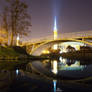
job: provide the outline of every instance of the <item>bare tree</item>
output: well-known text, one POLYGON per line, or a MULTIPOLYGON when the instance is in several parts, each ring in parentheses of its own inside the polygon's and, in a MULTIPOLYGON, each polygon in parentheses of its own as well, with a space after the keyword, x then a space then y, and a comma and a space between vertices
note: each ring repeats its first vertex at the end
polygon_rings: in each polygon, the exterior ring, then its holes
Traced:
POLYGON ((4 37, 1 39, 6 40, 7 40, 6 44, 8 44, 8 28, 9 24, 8 26, 8 20, 7 15, 8 17, 8 11, 7 7, 4 7, 3 11, 2 9, 2 14, 0 15, 1 21, 0 19, 1 23, 1 26, 0 24, 1 30, 0 31, 3 31, 1 33, 3 34, 0 34, 4 37))
POLYGON ((18 33, 21 35, 27 35, 28 31, 29 33, 29 28, 31 25, 30 20, 31 18, 29 13, 28 12, 28 5, 24 2, 21 0, 6 0, 8 3, 8 15, 9 13, 8 19, 9 19, 8 23, 9 25, 8 26, 10 31, 11 29, 11 45, 13 45, 14 37, 16 37, 18 33))
POLYGON ((2 14, 2 28, 5 30, 7 34, 6 33, 7 37, 7 45, 8 43, 8 29, 9 31, 8 27, 9 29, 8 20, 8 9, 9 8, 5 7, 2 14))

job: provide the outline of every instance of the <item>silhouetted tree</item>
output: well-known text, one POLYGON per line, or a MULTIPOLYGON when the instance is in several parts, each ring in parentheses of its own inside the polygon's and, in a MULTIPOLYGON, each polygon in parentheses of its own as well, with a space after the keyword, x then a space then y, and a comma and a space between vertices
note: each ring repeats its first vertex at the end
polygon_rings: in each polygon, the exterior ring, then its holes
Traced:
POLYGON ((8 9, 9 8, 5 7, 2 13, 2 30, 3 28, 5 32, 6 31, 7 43, 8 45, 8 33, 9 29, 7 28, 9 28, 8 19, 8 9))
POLYGON ((30 15, 27 10, 28 10, 28 5, 24 2, 22 1, 24 0, 5 0, 8 2, 7 9, 8 9, 7 13, 5 9, 5 14, 3 18, 4 18, 3 22, 4 20, 4 25, 6 29, 7 30, 10 31, 11 35, 11 45, 13 45, 14 37, 16 37, 18 33, 21 35, 27 35, 28 32, 29 34, 29 26, 31 26, 30 20, 30 18, 31 20, 30 15), (7 20, 8 18, 8 22, 7 20), (7 15, 9 16, 6 16, 7 15), (9 30, 8 29, 9 27, 9 30))
POLYGON ((66 49, 69 51, 67 52, 75 51, 75 48, 69 45, 66 49))

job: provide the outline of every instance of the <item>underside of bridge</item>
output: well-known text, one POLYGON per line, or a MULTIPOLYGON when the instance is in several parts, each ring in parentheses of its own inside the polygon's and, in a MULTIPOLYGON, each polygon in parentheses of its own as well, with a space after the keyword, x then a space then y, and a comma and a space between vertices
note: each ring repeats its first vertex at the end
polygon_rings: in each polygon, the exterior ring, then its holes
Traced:
POLYGON ((91 39, 86 38, 88 39, 82 39, 76 38, 78 39, 64 39, 50 40, 43 41, 41 42, 42 41, 35 43, 25 46, 28 48, 26 49, 28 53, 34 55, 38 56, 41 55, 43 50, 45 50, 45 49, 50 47, 54 45, 55 44, 57 44, 67 42, 75 42, 80 43, 86 45, 92 46, 92 44, 91 39))

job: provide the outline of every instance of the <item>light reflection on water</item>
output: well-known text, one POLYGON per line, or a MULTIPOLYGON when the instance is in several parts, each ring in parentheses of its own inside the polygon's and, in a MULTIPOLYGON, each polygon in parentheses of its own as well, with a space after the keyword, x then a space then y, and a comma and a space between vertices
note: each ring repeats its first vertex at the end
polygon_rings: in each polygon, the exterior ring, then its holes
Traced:
POLYGON ((53 73, 58 76, 63 76, 77 78, 86 77, 92 75, 91 71, 87 71, 91 68, 90 66, 92 65, 86 65, 86 63, 82 63, 81 61, 73 60, 66 59, 61 57, 60 56, 58 60, 46 60, 42 61, 43 65, 44 67, 45 65, 45 69, 46 68, 53 73), (91 73, 86 73, 89 72, 91 73))
POLYGON ((62 92, 64 91, 60 89, 62 88, 57 87, 58 80, 57 82, 57 80, 53 80, 53 91, 56 92, 62 92))
POLYGON ((56 85, 57 81, 55 80, 53 80, 54 92, 56 92, 56 85))
POLYGON ((55 75, 56 74, 58 73, 58 64, 56 60, 53 60, 53 64, 52 62, 53 66, 52 71, 55 75))
MULTIPOLYGON (((76 61, 72 64, 68 65, 69 61, 68 63, 68 60, 61 57, 60 57, 59 61, 60 59, 60 63, 58 65, 58 69, 61 70, 82 70, 87 66, 85 65, 80 65, 80 61, 76 61)), ((72 63, 71 59, 70 62, 71 63, 72 63)))
POLYGON ((16 70, 16 75, 20 74, 19 73, 19 70, 17 68, 16 70))
POLYGON ((68 70, 69 71, 77 70, 78 71, 78 70, 83 70, 86 67, 86 65, 80 65, 80 61, 76 61, 73 64, 72 61, 69 61, 68 60, 61 57, 59 58, 59 61, 58 60, 54 60, 52 61, 52 65, 53 67, 52 67, 52 71, 54 74, 57 74, 59 70, 60 71, 61 70, 62 71, 62 70, 68 70), (69 63, 71 63, 70 65, 69 63), (69 64, 69 65, 68 64, 69 64))

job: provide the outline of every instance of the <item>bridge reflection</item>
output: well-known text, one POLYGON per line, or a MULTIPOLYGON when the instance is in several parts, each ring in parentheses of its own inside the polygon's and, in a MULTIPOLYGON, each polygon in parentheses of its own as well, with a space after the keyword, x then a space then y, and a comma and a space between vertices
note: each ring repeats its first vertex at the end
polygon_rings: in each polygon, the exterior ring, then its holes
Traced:
POLYGON ((86 65, 82 65, 81 66, 80 61, 75 61, 67 59, 60 57, 59 60, 54 60, 48 61, 50 60, 44 60, 43 62, 44 64, 48 63, 51 65, 50 68, 51 66, 51 70, 54 74, 58 74, 58 72, 63 71, 75 71, 73 70, 78 71, 82 71, 85 67, 86 69, 86 65))

